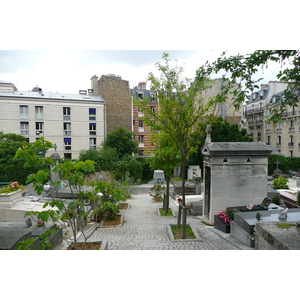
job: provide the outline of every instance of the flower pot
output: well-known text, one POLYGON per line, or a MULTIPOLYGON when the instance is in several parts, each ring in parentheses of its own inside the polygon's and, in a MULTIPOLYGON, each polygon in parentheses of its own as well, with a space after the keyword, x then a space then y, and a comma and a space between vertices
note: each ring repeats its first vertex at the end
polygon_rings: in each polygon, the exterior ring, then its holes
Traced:
POLYGON ((0 207, 5 207, 9 208, 16 204, 17 202, 22 201, 23 201, 23 197, 22 196, 23 190, 22 189, 6 194, 0 194, 0 207))
POLYGON ((219 230, 225 233, 230 233, 230 224, 227 224, 222 221, 216 214, 214 217, 214 227, 219 230))

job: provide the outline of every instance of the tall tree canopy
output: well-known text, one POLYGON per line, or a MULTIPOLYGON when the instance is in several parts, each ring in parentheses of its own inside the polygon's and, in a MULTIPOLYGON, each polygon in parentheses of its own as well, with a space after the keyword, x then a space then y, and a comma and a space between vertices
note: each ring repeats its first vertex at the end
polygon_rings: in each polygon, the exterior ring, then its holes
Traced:
POLYGON ((128 131, 123 127, 119 127, 114 131, 106 135, 108 136, 102 144, 104 149, 109 148, 117 149, 116 150, 120 159, 126 155, 132 155, 132 153, 137 153, 138 151, 137 143, 133 140, 132 136, 132 132, 128 131))
POLYGON ((233 92, 235 105, 239 105, 248 99, 253 90, 259 88, 258 83, 264 78, 254 79, 253 77, 260 69, 267 68, 270 61, 278 62, 280 66, 280 70, 277 75, 277 79, 280 81, 288 84, 287 88, 284 92, 284 96, 285 100, 277 103, 273 104, 272 114, 270 120, 275 121, 280 120, 283 112, 287 106, 298 106, 299 98, 298 91, 300 87, 300 50, 257 50, 250 54, 243 55, 239 54, 235 56, 227 57, 225 51, 214 63, 206 62, 206 64, 198 69, 196 73, 196 79, 201 81, 205 78, 210 77, 212 73, 217 73, 222 70, 225 70, 228 74, 227 78, 223 78, 226 83, 223 90, 216 99, 216 101, 221 102, 226 100, 225 96, 234 86, 236 82, 240 83, 241 89, 234 89, 233 92))

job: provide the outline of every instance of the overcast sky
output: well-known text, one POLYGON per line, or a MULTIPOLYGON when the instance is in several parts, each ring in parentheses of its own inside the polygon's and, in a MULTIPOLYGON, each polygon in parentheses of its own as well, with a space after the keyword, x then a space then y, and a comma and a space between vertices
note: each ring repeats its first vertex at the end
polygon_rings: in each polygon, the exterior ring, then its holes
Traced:
MULTIPOLYGON (((27 91, 36 86, 42 88, 44 92, 78 93, 80 89, 86 89, 91 88, 90 78, 94 75, 101 77, 101 75, 114 74, 121 76, 123 79, 129 81, 130 88, 132 88, 142 81, 146 81, 147 75, 150 71, 158 71, 154 64, 161 60, 163 52, 169 53, 172 60, 178 60, 178 63, 183 66, 185 71, 184 75, 189 78, 193 78, 197 69, 207 61, 211 62, 219 57, 223 50, 112 50, 76 50, 72 51, 68 50, 0 50, 0 80, 11 82, 21 91, 27 91)), ((270 80, 276 80, 276 75, 280 67, 278 64, 270 65, 268 69, 261 72, 257 75, 265 78, 263 82, 266 83, 270 80)), ((229 50, 228 54, 245 54, 253 52, 251 51, 239 51, 229 50)), ((213 77, 215 78, 223 76, 219 74, 213 77)))

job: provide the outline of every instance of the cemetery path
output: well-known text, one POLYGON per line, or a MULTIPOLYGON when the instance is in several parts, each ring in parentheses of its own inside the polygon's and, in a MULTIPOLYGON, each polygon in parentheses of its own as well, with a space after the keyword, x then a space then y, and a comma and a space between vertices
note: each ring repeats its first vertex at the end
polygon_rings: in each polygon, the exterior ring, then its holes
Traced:
MULTIPOLYGON (((198 217, 188 215, 187 223, 191 225, 196 231, 199 236, 197 240, 183 240, 172 241, 167 232, 167 224, 176 224, 178 218, 174 217, 163 217, 158 215, 158 209, 162 207, 162 203, 153 202, 151 196, 147 193, 142 193, 134 195, 132 199, 127 200, 130 206, 129 210, 122 210, 121 212, 124 216, 123 226, 110 228, 98 228, 88 241, 108 241, 108 250, 239 250, 240 248, 214 232, 202 223, 198 217)), ((177 204, 170 198, 170 206, 176 214, 177 212, 177 204)))

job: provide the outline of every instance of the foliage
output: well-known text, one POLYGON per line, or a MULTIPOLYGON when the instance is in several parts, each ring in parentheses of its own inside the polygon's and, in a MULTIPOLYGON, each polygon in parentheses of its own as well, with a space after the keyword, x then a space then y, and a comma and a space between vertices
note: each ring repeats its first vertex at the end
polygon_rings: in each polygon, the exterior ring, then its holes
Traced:
POLYGON ((290 170, 292 170, 298 172, 300 169, 300 157, 287 157, 279 155, 270 155, 268 158, 268 174, 271 175, 273 174, 276 168, 275 160, 276 161, 277 160, 280 162, 279 167, 280 170, 284 173, 285 173, 290 170))
POLYGON ((157 199, 162 198, 162 196, 165 190, 165 187, 160 184, 156 184, 149 190, 151 190, 150 195, 151 196, 152 196, 154 200, 157 199))
MULTIPOLYGON (((210 116, 206 122, 202 124, 204 130, 208 124, 211 126, 211 138, 212 142, 252 142, 253 140, 247 133, 246 129, 239 130, 238 125, 229 123, 225 121, 218 117, 214 117, 210 116)), ((197 152, 196 152, 189 156, 188 163, 190 165, 198 165, 203 166, 203 160, 202 149, 204 145, 204 139, 198 146, 197 152)))
POLYGON ((93 213, 98 222, 106 219, 115 219, 116 215, 119 211, 117 206, 115 203, 109 202, 102 202, 94 211, 93 213))
POLYGON ((272 203, 277 204, 275 205, 280 205, 281 200, 280 196, 276 196, 272 198, 272 203))
POLYGON ((132 155, 132 153, 137 153, 138 151, 137 142, 133 141, 132 136, 133 136, 132 132, 128 131, 123 127, 119 127, 114 131, 108 134, 105 140, 102 145, 104 149, 111 148, 116 149, 118 158, 122 158, 126 155, 132 155))
POLYGON ((134 157, 141 165, 142 170, 141 174, 141 178, 140 178, 142 183, 146 183, 153 179, 153 172, 150 166, 151 166, 151 160, 154 158, 150 157, 134 157))
POLYGON ((127 175, 125 174, 129 174, 129 177, 131 177, 133 181, 138 183, 140 180, 142 176, 142 169, 143 169, 142 165, 136 158, 132 156, 126 155, 120 160, 116 163, 116 166, 114 171, 115 177, 117 180, 121 180, 127 175))
POLYGON ((26 140, 23 136, 14 134, 5 134, 0 131, 0 182, 6 182, 17 181, 23 185, 26 183, 26 179, 29 174, 36 171, 38 169, 34 166, 30 168, 26 167, 25 169, 24 164, 25 160, 21 158, 14 159, 15 153, 16 155, 17 150, 23 146, 28 144, 26 140))
POLYGON ((211 76, 211 74, 224 70, 229 74, 229 79, 223 78, 225 84, 221 93, 216 97, 216 101, 220 103, 226 101, 226 94, 233 88, 232 94, 234 95, 233 102, 236 107, 243 103, 248 98, 255 88, 259 88, 258 84, 263 78, 256 80, 252 76, 260 69, 267 68, 270 61, 274 61, 279 63, 282 69, 277 75, 277 80, 288 84, 287 88, 284 92, 285 101, 279 103, 275 103, 272 107, 272 115, 270 120, 277 121, 281 119, 283 112, 287 106, 298 106, 298 98, 295 92, 300 86, 300 74, 299 70, 300 64, 300 50, 257 50, 250 54, 243 55, 239 54, 235 56, 226 57, 225 51, 216 61, 211 63, 207 62, 196 71, 196 80, 202 80, 211 76), (236 82, 240 83, 238 89, 235 88, 236 82))
POLYGON ((287 189, 289 188, 287 184, 288 183, 288 179, 280 176, 280 177, 277 178, 272 181, 272 186, 273 184, 274 189, 287 189))
POLYGON ((225 210, 220 211, 217 215, 222 221, 223 222, 226 224, 230 224, 231 221, 233 221, 234 215, 234 213, 240 212, 236 209, 227 209, 224 211, 225 210))
MULTIPOLYGON (((15 156, 25 158, 25 165, 37 164, 40 168, 39 171, 28 176, 27 183, 32 183, 35 190, 38 194, 42 194, 44 182, 50 181, 55 190, 55 194, 50 201, 44 204, 43 208, 50 208, 41 212, 35 211, 26 212, 25 217, 29 216, 37 223, 41 221, 46 225, 50 221, 55 224, 59 223, 66 228, 65 238, 68 243, 74 244, 75 249, 78 249, 78 232, 84 240, 83 247, 89 237, 94 231, 88 236, 86 236, 81 225, 86 219, 87 213, 83 204, 87 201, 95 201, 96 205, 107 201, 114 204, 122 198, 122 190, 113 188, 111 184, 103 182, 90 182, 89 185, 94 190, 83 193, 82 189, 85 184, 87 175, 94 171, 94 162, 90 160, 82 161, 72 161, 68 160, 57 163, 49 157, 39 156, 40 152, 46 153, 46 151, 54 146, 50 143, 42 138, 38 141, 27 145, 18 150, 15 156), (67 182, 67 186, 71 189, 72 199, 70 203, 66 204, 64 200, 60 199, 58 189, 62 181, 67 182), (50 170, 52 167, 54 173, 59 175, 59 180, 53 182, 50 170), (70 231, 67 227, 68 223, 70 227, 70 231)), ((59 230, 58 225, 54 230, 59 230)))
MULTIPOLYGON (((182 226, 179 226, 171 225, 171 230, 175 239, 179 239, 181 238, 182 226)), ((196 238, 193 232, 191 227, 188 224, 186 227, 186 234, 187 238, 191 239, 195 239, 196 238)))
POLYGON ((298 191, 297 196, 297 203, 296 203, 299 207, 300 205, 300 191, 298 191))
POLYGON ((107 147, 99 149, 96 150, 94 149, 85 150, 81 151, 79 156, 79 160, 83 161, 87 160, 91 160, 95 162, 95 169, 97 172, 102 171, 108 171, 106 170, 112 171, 115 169, 116 165, 119 160, 117 150, 113 148, 107 147))
POLYGON ((295 224, 289 223, 277 223, 277 227, 279 228, 286 229, 290 228, 291 226, 295 226, 295 224))
POLYGON ((2 188, 0 188, 0 194, 6 194, 20 190, 20 189, 24 190, 25 188, 25 187, 21 185, 16 181, 14 182, 13 182, 9 184, 2 188))

